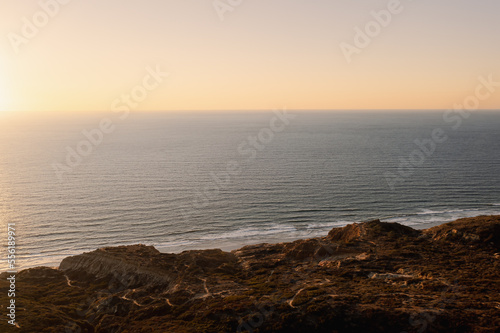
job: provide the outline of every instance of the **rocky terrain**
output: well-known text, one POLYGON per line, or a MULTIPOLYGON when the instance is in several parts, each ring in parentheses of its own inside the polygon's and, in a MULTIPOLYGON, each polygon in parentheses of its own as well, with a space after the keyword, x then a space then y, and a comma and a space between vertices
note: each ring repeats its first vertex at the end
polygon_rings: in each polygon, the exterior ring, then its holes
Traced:
POLYGON ((417 230, 394 223, 384 223, 377 220, 332 229, 327 236, 287 243, 251 245, 231 252, 216 250, 186 251, 179 254, 161 253, 151 246, 137 245, 105 248, 64 259, 58 269, 41 267, 25 270, 16 275, 16 318, 19 328, 8 325, 6 318, 8 275, 3 273, 0 280, 1 332, 288 332, 500 332, 500 216, 484 216, 459 220, 425 230, 417 230))

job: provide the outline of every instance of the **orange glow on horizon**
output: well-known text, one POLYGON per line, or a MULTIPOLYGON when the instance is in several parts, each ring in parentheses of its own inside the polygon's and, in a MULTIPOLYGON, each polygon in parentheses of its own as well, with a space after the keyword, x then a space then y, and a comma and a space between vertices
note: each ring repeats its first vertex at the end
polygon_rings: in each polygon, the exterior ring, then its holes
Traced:
MULTIPOLYGON (((492 74, 500 83, 500 73, 497 65, 500 54, 500 47, 495 38, 500 30, 500 22, 494 14, 500 7, 498 3, 457 5, 449 0, 438 3, 406 3, 404 11, 377 35, 348 62, 339 48, 340 43, 354 43, 355 27, 362 27, 373 18, 369 12, 387 7, 387 1, 378 0, 370 3, 338 4, 324 1, 315 5, 305 2, 265 4, 258 3, 238 7, 222 21, 210 5, 192 2, 158 2, 148 5, 126 0, 118 7, 113 3, 103 6, 96 0, 68 3, 32 36, 23 37, 23 19, 42 9, 35 0, 8 4, 9 8, 0 14, 8 35, 16 34, 24 38, 20 44, 14 46, 11 39, 5 38, 0 46, 4 55, 0 62, 0 110, 40 112, 111 112, 116 99, 125 100, 133 111, 220 110, 268 110, 284 106, 295 110, 391 109, 446 109, 461 101, 474 91, 478 77, 492 74), (154 89, 142 90, 148 66, 171 74, 154 89)), ((500 90, 479 105, 479 109, 497 109, 500 104, 500 90)))

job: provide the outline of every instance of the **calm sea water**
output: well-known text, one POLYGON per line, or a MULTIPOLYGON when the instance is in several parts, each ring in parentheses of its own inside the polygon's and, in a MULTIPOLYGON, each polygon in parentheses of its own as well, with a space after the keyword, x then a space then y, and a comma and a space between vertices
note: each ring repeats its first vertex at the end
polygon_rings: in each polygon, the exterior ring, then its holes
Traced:
MULTIPOLYGON (((102 114, 89 117, 60 116, 53 118, 0 118, 0 186, 1 256, 5 259, 7 223, 16 223, 18 266, 57 265, 63 257, 106 246, 141 243, 155 246, 162 251, 173 252, 198 248, 236 248, 244 244, 292 240, 326 234, 332 227, 375 218, 421 228, 463 217, 500 213, 500 112, 476 112, 459 124, 456 117, 443 118, 444 111, 401 113, 367 112, 290 112, 295 118, 280 120, 273 112, 243 113, 135 113, 122 120, 115 114, 102 114), (89 146, 82 131, 98 128, 102 117, 110 117, 115 131, 104 134, 101 144, 89 146), (74 156, 68 160, 79 165, 67 166, 68 149, 88 153, 79 161, 74 156), (433 130, 440 141, 445 134, 446 141, 430 143, 433 130), (55 172, 54 162, 64 167, 62 175, 55 172), (424 151, 418 149, 415 140, 426 143, 424 151)), ((94 142, 101 141, 100 135, 94 135, 94 142)))

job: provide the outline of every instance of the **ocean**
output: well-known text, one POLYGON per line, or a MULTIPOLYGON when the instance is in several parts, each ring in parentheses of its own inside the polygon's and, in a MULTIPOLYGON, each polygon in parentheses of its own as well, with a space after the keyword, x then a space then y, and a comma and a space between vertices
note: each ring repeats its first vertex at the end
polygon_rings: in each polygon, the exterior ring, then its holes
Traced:
MULTIPOLYGON (((7 223, 15 224, 17 267, 57 266, 64 257, 103 247, 141 243, 154 246, 163 252, 178 252, 191 249, 218 248, 229 250, 248 244, 288 241, 326 235, 331 228, 373 219, 424 228, 464 217, 500 214, 500 112, 473 111, 468 118, 445 111, 287 111, 278 110, 265 112, 138 112, 127 114, 104 113, 85 116, 66 115, 32 116, 0 115, 0 187, 1 259, 7 256, 7 223)), ((7 261, 3 259, 1 271, 7 270, 7 261)))

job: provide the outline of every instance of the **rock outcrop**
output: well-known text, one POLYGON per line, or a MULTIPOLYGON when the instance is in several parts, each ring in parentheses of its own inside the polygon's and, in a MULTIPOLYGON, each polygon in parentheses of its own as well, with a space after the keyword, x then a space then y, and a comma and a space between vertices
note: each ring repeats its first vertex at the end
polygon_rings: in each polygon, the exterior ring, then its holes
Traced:
MULTIPOLYGON (((394 223, 385 223, 378 220, 332 229, 327 236, 287 243, 250 245, 228 253, 218 250, 185 251, 179 254, 161 253, 151 246, 139 245, 104 248, 64 259, 58 269, 39 267, 20 272, 17 276, 16 304, 18 328, 13 327, 4 320, 0 322, 0 332, 288 332, 499 332, 500 325, 500 215, 459 220, 421 231, 394 223)), ((0 282, 0 301, 4 310, 8 300, 6 274, 2 274, 0 282)))

